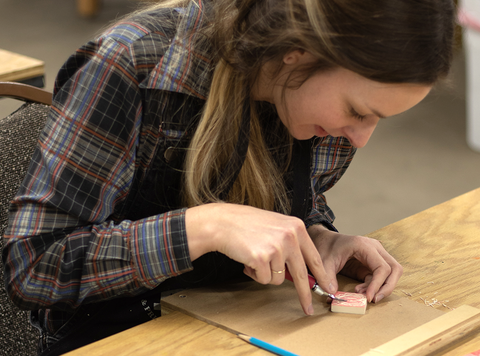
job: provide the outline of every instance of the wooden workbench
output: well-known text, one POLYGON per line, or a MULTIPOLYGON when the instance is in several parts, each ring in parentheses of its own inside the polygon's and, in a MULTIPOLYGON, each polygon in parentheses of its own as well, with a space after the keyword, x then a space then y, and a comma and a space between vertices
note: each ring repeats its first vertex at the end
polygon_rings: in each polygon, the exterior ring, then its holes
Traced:
MULTIPOLYGON (((466 304, 480 309, 480 188, 473 191, 373 232, 369 236, 380 240, 386 248, 404 267, 404 273, 394 293, 447 312, 466 304)), ((86 355, 175 355, 272 355, 248 344, 228 332, 188 316, 180 312, 172 312, 170 314, 71 352, 69 356, 86 355)), ((450 356, 461 356, 480 349, 480 334, 465 340, 454 348, 442 354, 450 356)))
POLYGON ((32 85, 44 88, 44 78, 45 66, 43 61, 9 51, 0 49, 0 82, 19 82, 32 85))

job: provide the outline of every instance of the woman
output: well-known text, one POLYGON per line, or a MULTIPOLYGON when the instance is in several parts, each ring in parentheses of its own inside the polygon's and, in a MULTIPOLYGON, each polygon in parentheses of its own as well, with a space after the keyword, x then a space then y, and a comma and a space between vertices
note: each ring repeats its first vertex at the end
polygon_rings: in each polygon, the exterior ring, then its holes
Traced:
POLYGON ((39 353, 45 355, 59 354, 158 316, 154 306, 164 291, 232 280, 243 273, 261 283, 282 284, 286 265, 292 275, 304 313, 313 314, 312 299, 307 280, 307 267, 325 291, 335 293, 337 272, 362 281, 355 289, 375 302, 391 294, 403 270, 375 239, 339 234, 332 225, 334 217, 322 194, 340 179, 358 147, 364 147, 380 119, 403 112, 423 99, 438 80, 446 76, 451 65, 454 9, 451 0, 328 0, 221 0, 211 1, 173 1, 156 5, 129 16, 77 51, 64 65, 57 78, 52 109, 26 177, 12 205, 3 258, 8 292, 16 306, 32 311, 32 322, 42 331, 39 353))

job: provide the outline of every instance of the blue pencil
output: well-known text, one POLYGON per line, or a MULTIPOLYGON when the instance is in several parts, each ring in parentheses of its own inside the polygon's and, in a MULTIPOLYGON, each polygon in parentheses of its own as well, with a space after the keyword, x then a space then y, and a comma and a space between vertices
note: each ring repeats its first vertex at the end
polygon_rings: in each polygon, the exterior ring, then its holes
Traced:
POLYGON ((238 337, 254 345, 264 349, 272 353, 282 356, 298 356, 298 355, 278 347, 271 344, 263 341, 256 338, 241 334, 238 334, 238 337))

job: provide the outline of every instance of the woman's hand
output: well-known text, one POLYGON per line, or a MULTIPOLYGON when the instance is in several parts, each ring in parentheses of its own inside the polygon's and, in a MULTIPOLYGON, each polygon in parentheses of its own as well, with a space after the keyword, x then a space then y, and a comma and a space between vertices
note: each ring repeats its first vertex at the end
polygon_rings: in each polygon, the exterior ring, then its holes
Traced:
MULTIPOLYGON (((330 278, 334 278, 338 272, 344 275, 357 280, 363 281, 364 283, 357 285, 355 289, 357 293, 362 293, 366 294, 368 302, 377 302, 391 294, 403 272, 403 268, 384 248, 381 243, 377 240, 366 237, 345 235, 331 231, 320 225, 310 226, 308 231, 321 256, 326 273, 330 278)), ((335 289, 339 287, 335 283, 335 289)))
MULTIPOLYGON (((331 285, 332 281, 328 279, 319 254, 312 241, 303 223, 300 219, 247 206, 221 203, 214 203, 187 209, 186 216, 186 229, 191 259, 193 260, 210 251, 218 251, 245 265, 244 273, 256 281, 263 284, 282 284, 285 278, 285 273, 277 273, 288 267, 294 281, 302 308, 307 315, 313 314, 312 297, 307 276, 307 265, 322 287, 331 285)), ((329 293, 336 290, 326 288, 329 293)), ((337 281, 334 275, 333 280, 337 281)))

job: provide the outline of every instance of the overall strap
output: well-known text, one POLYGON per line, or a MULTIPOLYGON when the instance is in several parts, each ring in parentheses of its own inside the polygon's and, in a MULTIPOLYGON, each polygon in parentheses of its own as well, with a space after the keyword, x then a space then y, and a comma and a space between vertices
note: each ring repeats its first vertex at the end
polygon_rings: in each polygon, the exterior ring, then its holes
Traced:
POLYGON ((311 155, 313 139, 307 140, 295 140, 293 150, 294 172, 293 195, 292 209, 290 215, 297 217, 303 220, 306 218, 310 207, 308 203, 311 195, 311 171, 310 167, 311 163, 311 155))

